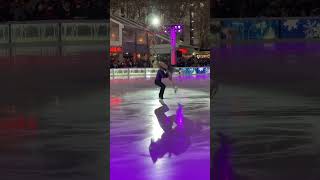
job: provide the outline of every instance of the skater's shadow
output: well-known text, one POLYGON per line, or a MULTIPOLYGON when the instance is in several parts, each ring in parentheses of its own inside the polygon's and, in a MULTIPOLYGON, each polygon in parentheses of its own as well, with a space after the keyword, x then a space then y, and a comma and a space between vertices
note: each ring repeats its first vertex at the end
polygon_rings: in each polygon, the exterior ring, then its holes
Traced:
POLYGON ((161 138, 155 141, 151 139, 151 143, 149 147, 149 151, 153 162, 156 163, 158 159, 163 158, 167 153, 171 158, 172 154, 174 155, 179 155, 183 153, 187 150, 191 143, 191 135, 199 131, 200 131, 200 125, 195 123, 189 119, 184 117, 183 110, 183 106, 179 103, 175 115, 167 116, 165 113, 169 111, 168 106, 161 99, 160 102, 163 105, 157 109, 156 108, 154 112, 158 120, 159 124, 164 131, 164 132, 161 136, 161 138))
POLYGON ((234 174, 231 162, 231 153, 232 155, 231 148, 231 142, 229 138, 225 135, 221 133, 218 133, 218 137, 220 140, 220 144, 216 151, 214 152, 213 161, 213 179, 218 180, 226 180, 226 179, 230 180, 234 180, 234 174))

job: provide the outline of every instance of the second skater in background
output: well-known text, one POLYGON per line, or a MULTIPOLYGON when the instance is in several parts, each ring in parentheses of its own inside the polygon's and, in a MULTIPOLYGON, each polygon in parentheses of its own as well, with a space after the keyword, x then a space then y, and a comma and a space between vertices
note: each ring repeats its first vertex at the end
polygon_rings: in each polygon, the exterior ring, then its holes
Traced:
POLYGON ((168 69, 168 73, 169 77, 168 76, 169 79, 172 83, 173 89, 174 87, 174 92, 177 93, 178 88, 175 83, 173 79, 173 75, 175 71, 175 68, 171 65, 169 65, 167 69, 168 69))

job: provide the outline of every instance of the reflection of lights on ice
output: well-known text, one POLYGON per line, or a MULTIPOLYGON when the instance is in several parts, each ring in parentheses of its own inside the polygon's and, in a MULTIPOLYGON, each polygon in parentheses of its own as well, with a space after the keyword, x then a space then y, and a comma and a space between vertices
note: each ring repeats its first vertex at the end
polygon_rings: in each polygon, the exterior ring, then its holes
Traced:
POLYGON ((151 75, 147 75, 146 78, 148 80, 149 80, 153 77, 151 75))
POLYGON ((110 103, 111 106, 117 106, 121 104, 122 102, 122 101, 121 97, 113 97, 112 95, 110 103))
POLYGON ((183 124, 183 117, 184 119, 182 105, 180 104, 178 104, 178 108, 176 112, 176 117, 178 126, 182 126, 183 124))
POLYGON ((160 125, 159 124, 159 123, 156 117, 154 116, 153 115, 152 122, 152 129, 151 133, 152 135, 152 139, 156 140, 160 139, 162 135, 164 132, 160 125))
MULTIPOLYGON (((161 137, 164 132, 163 130, 159 124, 159 122, 155 114, 153 112, 152 121, 151 128, 150 135, 151 133, 151 138, 156 141, 161 138, 161 137)), ((151 102, 155 105, 151 107, 150 106, 150 110, 152 110, 152 111, 157 108, 158 108, 157 102, 158 102, 157 100, 153 100, 153 102, 151 102)))

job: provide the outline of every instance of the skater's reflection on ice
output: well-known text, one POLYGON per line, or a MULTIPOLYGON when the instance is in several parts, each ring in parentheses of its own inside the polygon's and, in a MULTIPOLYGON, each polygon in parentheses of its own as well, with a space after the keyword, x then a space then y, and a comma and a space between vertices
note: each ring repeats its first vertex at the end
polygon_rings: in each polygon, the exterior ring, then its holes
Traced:
POLYGON ((232 167, 231 162, 231 154, 230 139, 225 135, 221 133, 218 133, 218 136, 220 140, 220 145, 215 152, 213 158, 213 179, 218 180, 234 180, 234 176, 232 167))
POLYGON ((153 162, 156 163, 158 159, 163 158, 167 153, 170 158, 172 155, 179 155, 187 151, 191 143, 191 135, 196 132, 200 131, 200 125, 195 123, 191 120, 185 117, 183 113, 183 106, 179 103, 175 115, 168 116, 164 114, 170 110, 163 100, 159 100, 162 106, 158 108, 154 111, 160 126, 164 132, 158 140, 151 139, 151 143, 149 147, 149 151, 153 162))

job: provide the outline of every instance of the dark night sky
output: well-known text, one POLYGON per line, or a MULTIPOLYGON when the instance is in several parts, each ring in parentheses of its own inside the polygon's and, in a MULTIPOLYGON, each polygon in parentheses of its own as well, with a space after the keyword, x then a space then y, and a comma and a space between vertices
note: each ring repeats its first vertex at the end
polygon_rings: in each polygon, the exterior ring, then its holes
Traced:
POLYGON ((320 15, 317 10, 317 8, 320 8, 320 1, 316 0, 239 0, 235 1, 231 0, 211 0, 211 18, 218 17, 216 18, 247 17, 257 17, 261 16, 268 17, 284 17, 291 16, 289 17, 298 16, 316 16, 320 15))

